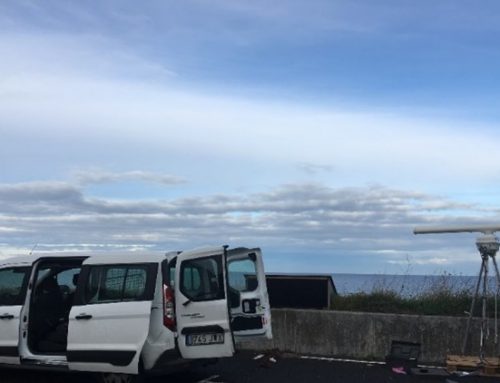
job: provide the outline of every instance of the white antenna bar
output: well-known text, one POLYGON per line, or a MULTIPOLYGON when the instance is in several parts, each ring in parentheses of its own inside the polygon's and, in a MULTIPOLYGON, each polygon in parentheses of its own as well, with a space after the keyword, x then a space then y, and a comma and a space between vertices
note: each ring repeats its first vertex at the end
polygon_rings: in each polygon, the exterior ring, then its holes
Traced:
POLYGON ((491 234, 495 232, 500 231, 500 224, 496 224, 492 225, 460 226, 440 227, 438 226, 434 227, 416 227, 413 232, 416 234, 427 234, 450 233, 460 233, 467 232, 471 233, 476 232, 482 233, 486 235, 491 234))
POLYGON ((489 333, 488 326, 487 308, 488 284, 488 272, 490 257, 494 266, 496 278, 496 286, 495 305, 494 309, 495 315, 495 347, 498 342, 498 298, 500 290, 500 272, 496 260, 496 255, 500 248, 500 240, 493 234, 500 230, 500 224, 481 225, 438 227, 416 227, 413 232, 417 234, 463 233, 471 233, 478 232, 483 234, 476 239, 476 246, 481 256, 481 267, 476 286, 475 294, 472 300, 471 307, 468 315, 466 332, 462 348, 462 355, 466 354, 470 330, 471 322, 474 312, 475 305, 482 282, 482 292, 481 296, 482 304, 482 313, 480 337, 479 359, 483 364, 485 354, 484 345, 489 333))

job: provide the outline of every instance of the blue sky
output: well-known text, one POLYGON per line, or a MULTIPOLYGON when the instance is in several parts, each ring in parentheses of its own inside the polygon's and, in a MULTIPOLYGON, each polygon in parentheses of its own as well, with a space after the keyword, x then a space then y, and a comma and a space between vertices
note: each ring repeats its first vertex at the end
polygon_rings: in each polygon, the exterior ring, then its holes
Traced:
POLYGON ((500 221, 498 203, 500 180, 499 121, 500 7, 496 1, 279 1, 270 3, 265 1, 190 0, 138 2, 134 1, 3 1, 0 9, 0 256, 27 253, 35 243, 38 251, 159 251, 222 243, 263 247, 268 270, 294 272, 474 273, 479 264, 472 235, 415 237, 411 233, 413 226, 429 224, 451 225, 500 221))

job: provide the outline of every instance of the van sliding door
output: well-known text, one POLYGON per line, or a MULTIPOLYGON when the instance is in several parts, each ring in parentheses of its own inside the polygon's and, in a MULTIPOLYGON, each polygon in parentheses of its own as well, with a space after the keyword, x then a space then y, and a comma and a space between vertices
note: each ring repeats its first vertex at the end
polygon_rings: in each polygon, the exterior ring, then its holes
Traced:
POLYGON ((69 322, 67 356, 69 368, 73 370, 78 370, 133 374, 137 374, 139 370, 140 353, 148 334, 152 303, 155 287, 158 265, 154 263, 138 263, 103 265, 84 262, 76 293, 77 302, 72 308, 70 313, 69 322))

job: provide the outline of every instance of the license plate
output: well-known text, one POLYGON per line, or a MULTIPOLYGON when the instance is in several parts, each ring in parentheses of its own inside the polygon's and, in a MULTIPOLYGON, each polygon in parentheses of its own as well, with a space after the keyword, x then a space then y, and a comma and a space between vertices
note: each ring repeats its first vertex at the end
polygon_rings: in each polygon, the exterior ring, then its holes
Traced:
POLYGON ((224 343, 224 334, 222 333, 212 333, 210 334, 196 334, 188 335, 186 339, 186 344, 189 346, 201 345, 220 344, 224 343))

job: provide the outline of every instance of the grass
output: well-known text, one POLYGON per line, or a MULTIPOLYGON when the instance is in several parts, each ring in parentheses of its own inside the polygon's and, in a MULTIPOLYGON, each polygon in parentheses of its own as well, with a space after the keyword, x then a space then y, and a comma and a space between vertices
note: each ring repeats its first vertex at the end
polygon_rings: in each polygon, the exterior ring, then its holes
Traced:
MULTIPOLYGON (((455 286, 450 275, 445 274, 430 286, 426 286, 422 290, 409 295, 404 293, 403 288, 396 291, 390 283, 381 283, 370 292, 360 292, 344 295, 338 295, 333 298, 332 306, 334 310, 349 311, 427 315, 464 316, 469 312, 474 293, 472 286, 455 286)), ((490 317, 494 317, 494 297, 490 291, 487 301, 487 313, 490 317)), ((476 301, 474 316, 481 316, 481 296, 476 301)))

